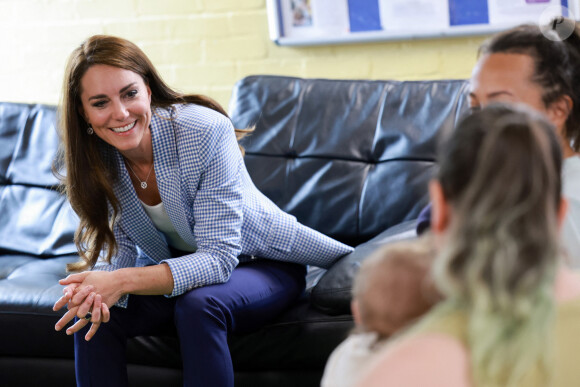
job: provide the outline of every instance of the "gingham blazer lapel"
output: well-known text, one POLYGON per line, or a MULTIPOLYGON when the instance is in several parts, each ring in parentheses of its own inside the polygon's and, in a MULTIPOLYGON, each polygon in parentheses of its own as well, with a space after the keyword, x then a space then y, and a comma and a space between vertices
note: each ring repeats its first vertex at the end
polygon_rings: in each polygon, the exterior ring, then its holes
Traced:
POLYGON ((174 120, 167 120, 168 117, 175 118, 171 115, 161 109, 156 109, 151 122, 151 129, 153 145, 155 168, 158 188, 167 213, 176 230, 182 239, 190 245, 195 246, 196 242, 192 230, 192 221, 188 217, 192 210, 186 206, 188 201, 181 186, 180 171, 177 149, 176 136, 174 125, 174 120))
POLYGON ((114 186, 115 193, 121 204, 121 210, 123 214, 120 219, 121 225, 123 229, 134 243, 142 249, 144 253, 154 260, 159 261, 166 259, 170 256, 169 251, 165 242, 145 212, 142 205, 137 196, 128 173, 123 166, 123 160, 122 156, 119 152, 115 152, 117 161, 119 168, 119 183, 114 186))

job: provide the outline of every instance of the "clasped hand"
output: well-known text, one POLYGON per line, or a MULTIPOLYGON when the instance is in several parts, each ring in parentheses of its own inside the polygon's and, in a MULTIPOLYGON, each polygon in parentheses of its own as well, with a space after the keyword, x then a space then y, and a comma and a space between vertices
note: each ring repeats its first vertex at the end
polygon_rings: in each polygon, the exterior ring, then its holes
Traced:
MULTIPOLYGON (((55 330, 59 331, 69 323, 76 316, 79 320, 66 330, 67 335, 72 334, 84 328, 87 324, 91 323, 91 327, 85 336, 85 340, 89 341, 95 334, 99 328, 101 323, 105 323, 109 321, 110 317, 109 309, 102 296, 94 284, 88 284, 87 278, 94 272, 83 272, 85 273, 73 274, 58 282, 62 285, 67 285, 63 290, 63 296, 53 305, 53 310, 58 310, 62 308, 66 305, 68 310, 59 321, 55 324, 55 330), (90 319, 84 319, 90 311, 91 313, 90 319)), ((110 273, 102 273, 106 275, 110 273)))

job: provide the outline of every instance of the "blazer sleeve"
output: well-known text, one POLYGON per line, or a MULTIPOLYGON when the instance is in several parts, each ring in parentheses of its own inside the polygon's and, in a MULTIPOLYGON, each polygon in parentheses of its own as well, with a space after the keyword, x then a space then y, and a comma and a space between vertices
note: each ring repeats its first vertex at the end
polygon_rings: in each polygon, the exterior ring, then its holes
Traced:
MULTIPOLYGON (((169 265, 174 281, 174 288, 169 297, 177 296, 197 287, 226 282, 238 263, 237 257, 241 252, 241 232, 243 212, 243 196, 240 170, 243 160, 235 136, 234 128, 228 119, 220 115, 203 132, 199 145, 190 151, 200 157, 196 162, 201 165, 200 180, 191 195, 193 199, 193 212, 195 221, 193 232, 197 242, 197 251, 192 254, 160 261, 169 265)), ((200 167, 184 160, 180 160, 180 169, 200 167)))

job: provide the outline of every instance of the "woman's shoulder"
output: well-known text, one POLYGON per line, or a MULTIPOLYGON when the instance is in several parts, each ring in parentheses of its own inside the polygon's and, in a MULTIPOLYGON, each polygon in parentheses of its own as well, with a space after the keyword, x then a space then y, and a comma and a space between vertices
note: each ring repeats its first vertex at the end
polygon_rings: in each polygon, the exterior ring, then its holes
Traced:
POLYGON ((230 119, 219 112, 201 105, 190 103, 185 104, 179 104, 173 105, 173 118, 180 126, 187 127, 205 128, 213 126, 231 126, 231 122, 230 119))
POLYGON ((154 109, 152 120, 152 128, 158 129, 158 136, 161 141, 165 138, 174 137, 179 140, 177 146, 191 146, 195 143, 200 144, 199 146, 211 146, 228 133, 234 133, 233 126, 229 118, 218 112, 200 105, 188 103, 186 104, 175 104, 168 107, 159 107, 154 109))

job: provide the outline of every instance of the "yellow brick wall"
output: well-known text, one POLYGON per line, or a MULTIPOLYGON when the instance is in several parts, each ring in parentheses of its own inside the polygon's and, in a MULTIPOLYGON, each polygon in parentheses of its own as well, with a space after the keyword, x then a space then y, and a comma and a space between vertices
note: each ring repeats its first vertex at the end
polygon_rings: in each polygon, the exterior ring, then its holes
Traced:
POLYGON ((276 74, 303 77, 366 79, 393 79, 406 80, 468 77, 475 60, 476 50, 483 38, 477 37, 309 47, 279 47, 269 40, 265 0, 0 0, 0 101, 58 103, 64 66, 68 53, 84 39, 93 34, 112 34, 127 38, 138 44, 150 57, 168 83, 180 91, 208 94, 227 106, 234 83, 244 76, 255 74, 276 74))

